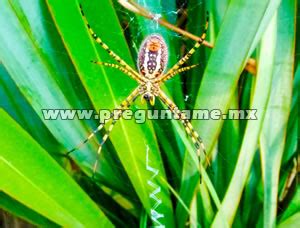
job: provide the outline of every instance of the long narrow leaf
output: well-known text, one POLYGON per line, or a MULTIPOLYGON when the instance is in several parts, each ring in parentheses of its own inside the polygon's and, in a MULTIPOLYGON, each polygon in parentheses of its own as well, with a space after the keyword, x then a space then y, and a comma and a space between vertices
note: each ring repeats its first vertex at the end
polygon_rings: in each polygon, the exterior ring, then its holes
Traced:
MULTIPOLYGON (((274 1, 271 3, 268 1, 246 1, 232 0, 227 10, 222 24, 213 50, 209 59, 197 98, 195 107, 210 110, 219 109, 224 115, 229 107, 233 95, 236 90, 237 83, 240 75, 245 65, 258 30, 262 28, 266 28, 270 19, 274 14, 280 1, 274 1), (274 6, 273 11, 265 16, 265 11, 270 5, 274 6)), ((202 137, 208 151, 211 151, 215 144, 223 123, 222 119, 216 120, 211 119, 194 122, 202 137)), ((181 192, 185 192, 189 189, 195 189, 196 185, 199 180, 198 176, 191 177, 190 171, 188 176, 182 178, 181 192)), ((188 167, 189 155, 185 159, 185 169, 197 171, 196 167, 188 167)), ((188 205, 191 201, 191 194, 182 196, 188 205)), ((177 212, 181 215, 180 208, 176 208, 177 212)))
MULTIPOLYGON (((109 62, 113 62, 112 58, 95 42, 88 32, 87 28, 80 14, 79 3, 72 1, 66 6, 64 2, 56 0, 49 0, 48 5, 55 21, 58 29, 62 35, 65 45, 80 75, 83 84, 97 111, 101 108, 106 109, 117 108, 123 99, 125 99, 138 84, 121 72, 92 65, 89 61, 94 60, 109 62), (71 24, 76 27, 76 37, 69 26, 71 24), (68 17, 64 16, 68 11, 68 17), (79 38, 81 45, 78 45, 79 38)), ((164 176, 164 171, 155 137, 150 123, 137 125, 134 121, 128 121, 120 120, 111 134, 111 140, 126 171, 141 201, 149 214, 156 202, 149 196, 155 189, 147 183, 153 175, 146 167, 146 153, 149 147, 150 154, 151 166, 157 168, 160 172, 158 174, 164 176)), ((110 47, 114 51, 133 67, 134 67, 122 30, 117 19, 115 11, 112 6, 110 1, 104 1, 84 1, 82 5, 91 24, 94 28, 96 32, 110 47), (106 13, 105 18, 93 10, 101 7, 106 8, 106 13), (90 19, 92 14, 88 12, 94 12, 95 18, 102 23, 99 27, 90 19), (111 34, 107 31, 115 31, 111 34), (114 39, 110 39, 113 35, 114 39)), ((163 220, 165 224, 173 225, 173 215, 169 192, 166 185, 159 182, 158 178, 152 179, 161 189, 157 196, 163 201, 159 208, 159 213, 164 214, 163 220)))
POLYGON ((276 26, 277 18, 275 15, 264 35, 263 38, 260 55, 260 62, 255 87, 253 100, 251 105, 251 109, 257 110, 257 120, 249 120, 247 124, 240 152, 236 166, 230 183, 220 209, 217 214, 213 223, 214 228, 219 226, 224 219, 226 219, 230 225, 232 224, 242 193, 244 187, 247 180, 252 162, 255 154, 260 131, 261 130, 265 114, 265 111, 269 97, 273 72, 274 55, 276 40, 276 26), (224 218, 224 213, 226 217, 224 218))
POLYGON ((290 110, 291 100, 293 85, 294 62, 295 42, 295 27, 294 20, 296 13, 296 1, 292 0, 286 0, 288 1, 283 1, 278 14, 278 27, 276 55, 274 67, 274 74, 272 84, 272 90, 262 131, 260 141, 262 156, 262 161, 264 188, 264 227, 272 227, 276 225, 277 204, 279 176, 280 166, 285 144, 287 126, 290 110))
POLYGON ((67 226, 72 227, 77 226, 112 227, 110 222, 96 205, 64 171, 36 142, 1 109, 0 112, 0 124, 1 128, 0 135, 0 145, 1 149, 0 160, 0 172, 2 175, 0 179, 0 190, 4 192, 28 207, 62 226, 67 226))

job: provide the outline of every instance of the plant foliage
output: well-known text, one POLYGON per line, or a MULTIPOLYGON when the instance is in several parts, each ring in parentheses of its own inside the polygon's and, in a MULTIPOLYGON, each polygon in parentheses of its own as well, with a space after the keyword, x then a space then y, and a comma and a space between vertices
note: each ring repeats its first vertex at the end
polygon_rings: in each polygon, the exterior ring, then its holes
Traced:
MULTIPOLYGON (((298 2, 294 0, 253 0, 209 1, 199 0, 135 1, 149 11, 188 32, 199 35, 204 28, 205 12, 209 12, 210 21, 207 41, 213 44, 212 50, 205 46, 201 47, 189 61, 189 65, 200 64, 197 68, 172 79, 162 87, 181 109, 198 109, 219 110, 227 114, 228 110, 255 109, 257 120, 193 120, 192 124, 202 137, 211 163, 211 167, 202 166, 200 179, 193 145, 178 120, 148 120, 143 124, 138 124, 133 120, 122 119, 117 123, 99 157, 96 152, 103 132, 81 148, 67 156, 67 152, 78 144, 99 125, 96 120, 46 120, 41 111, 45 109, 115 109, 138 84, 120 71, 91 63, 91 60, 113 62, 110 56, 92 39, 80 14, 79 3, 83 6, 86 16, 95 31, 107 45, 131 66, 135 67, 139 45, 149 33, 160 33, 165 39, 169 48, 169 67, 175 64, 194 42, 160 25, 157 20, 150 20, 126 9, 115 0, 87 0, 81 1, 41 0, 33 1, 15 0, 0 0, 0 208, 34 225, 52 227, 60 226, 73 227, 145 227, 161 224, 167 227, 201 226, 206 227, 255 226, 262 227, 294 227, 300 224, 300 187, 297 183, 300 156, 297 152, 299 87, 300 75, 298 42, 299 20, 297 16, 298 2), (250 57, 255 71, 248 72, 245 67, 250 57), (98 158, 100 163, 93 175, 93 165, 98 158)), ((142 104, 138 99, 130 109, 152 109, 146 104, 142 104)), ((163 104, 156 102, 155 108, 161 108, 163 104)))

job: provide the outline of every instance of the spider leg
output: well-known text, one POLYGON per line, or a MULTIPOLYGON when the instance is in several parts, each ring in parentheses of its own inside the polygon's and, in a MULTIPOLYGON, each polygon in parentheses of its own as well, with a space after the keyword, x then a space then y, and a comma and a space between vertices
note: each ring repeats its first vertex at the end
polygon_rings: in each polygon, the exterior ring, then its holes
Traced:
POLYGON ((68 151, 66 154, 68 156, 73 152, 79 149, 84 145, 92 138, 94 137, 96 133, 100 131, 105 125, 105 123, 101 123, 92 133, 89 134, 91 135, 87 135, 89 136, 75 147, 68 151))
POLYGON ((102 65, 108 67, 114 68, 119 70, 130 77, 138 81, 139 81, 139 77, 138 79, 135 74, 132 73, 132 72, 125 68, 121 66, 116 64, 103 62, 95 61, 90 61, 93 63, 98 65, 102 65))
POLYGON ((158 82, 162 80, 164 81, 165 78, 169 77, 170 74, 173 74, 173 72, 180 68, 195 52, 201 45, 204 41, 205 40, 208 27, 208 23, 209 19, 207 15, 206 23, 204 31, 201 36, 199 40, 200 41, 197 41, 192 49, 175 64, 167 73, 157 78, 155 82, 158 82))
POLYGON ((93 169, 93 178, 95 174, 98 166, 100 154, 101 154, 102 148, 105 143, 109 137, 110 133, 112 132, 113 128, 117 122, 121 117, 122 114, 125 110, 125 108, 128 108, 136 98, 139 94, 139 90, 138 88, 130 94, 121 104, 119 108, 115 114, 114 112, 113 119, 113 120, 108 129, 106 133, 103 137, 97 151, 97 158, 94 164, 93 169))
POLYGON ((137 79, 141 82, 143 82, 143 78, 131 67, 120 57, 109 48, 97 35, 91 27, 85 15, 81 4, 79 4, 82 17, 89 31, 89 32, 93 38, 108 54, 114 59, 123 67, 136 76, 137 79))
MULTIPOLYGON (((67 156, 71 154, 73 152, 79 149, 85 144, 92 138, 94 137, 96 133, 100 131, 105 125, 107 123, 115 117, 113 114, 112 114, 109 119, 105 122, 100 124, 93 132, 88 135, 88 137, 75 147, 70 150, 66 153, 67 156)), ((139 89, 137 88, 123 101, 117 109, 119 110, 123 110, 123 111, 132 104, 132 103, 139 94, 139 89)))
POLYGON ((165 77, 160 81, 159 82, 161 83, 170 79, 176 75, 181 73, 184 72, 188 71, 198 66, 200 64, 196 64, 194 65, 193 65, 185 67, 180 68, 176 70, 172 73, 170 74, 166 77, 165 77))
POLYGON ((118 112, 116 116, 114 118, 107 131, 103 137, 97 151, 97 158, 94 164, 93 169, 93 176, 95 175, 97 167, 98 167, 99 160, 102 149, 103 146, 109 137, 110 134, 113 129, 113 128, 117 122, 120 118, 122 114, 124 111, 124 109, 120 110, 118 110, 118 112))
POLYGON ((178 118, 182 123, 187 133, 191 138, 195 146, 197 151, 197 155, 199 163, 199 170, 200 172, 201 150, 202 150, 205 155, 208 165, 210 165, 209 159, 208 159, 204 144, 201 138, 197 132, 194 129, 192 125, 184 113, 179 110, 179 109, 172 100, 167 97, 163 91, 160 91, 158 96, 163 102, 163 103, 167 105, 170 110, 171 110, 175 117, 176 118, 178 118))

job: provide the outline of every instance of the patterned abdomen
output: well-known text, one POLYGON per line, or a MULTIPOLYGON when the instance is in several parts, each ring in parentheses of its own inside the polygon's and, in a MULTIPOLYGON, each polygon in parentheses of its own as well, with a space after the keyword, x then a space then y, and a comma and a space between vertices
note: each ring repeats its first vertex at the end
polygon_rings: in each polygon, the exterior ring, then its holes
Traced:
POLYGON ((163 73, 166 68, 168 60, 168 50, 166 44, 164 40, 160 35, 156 34, 152 34, 152 35, 147 36, 144 41, 143 41, 139 51, 138 58, 138 67, 140 74, 141 74, 147 78, 151 79, 159 76, 163 73))

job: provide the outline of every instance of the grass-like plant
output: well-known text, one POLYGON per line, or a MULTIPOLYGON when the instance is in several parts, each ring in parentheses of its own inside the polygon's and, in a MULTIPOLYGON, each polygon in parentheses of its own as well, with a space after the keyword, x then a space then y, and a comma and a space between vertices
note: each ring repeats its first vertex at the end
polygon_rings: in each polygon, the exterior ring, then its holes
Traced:
MULTIPOLYGON (((144 227, 160 225, 167 227, 247 227, 300 227, 300 190, 297 179, 299 169, 298 138, 298 103, 300 74, 297 37, 299 26, 297 12, 299 5, 296 0, 242 0, 207 1, 203 0, 121 1, 129 4, 138 3, 148 12, 156 13, 152 19, 146 18, 130 7, 125 8, 115 0, 86 0, 81 2, 87 17, 97 34, 120 56, 134 68, 140 43, 149 33, 159 33, 164 37, 169 48, 169 66, 175 64, 180 58, 196 42, 183 32, 183 36, 158 21, 163 19, 181 30, 198 36, 204 30, 206 11, 209 11, 210 21, 207 40, 212 44, 201 47, 189 61, 189 65, 199 63, 198 67, 167 82, 163 88, 181 109, 197 109, 220 110, 225 114, 230 110, 256 109, 256 120, 211 119, 205 120, 193 120, 192 124, 202 137, 211 163, 211 167, 202 166, 200 181, 195 150, 179 120, 148 120, 143 124, 123 119, 117 123, 100 155, 96 171, 93 175, 93 166, 97 157, 97 147, 104 132, 67 157, 66 152, 80 143, 98 124, 96 120, 44 120, 42 109, 114 109, 137 86, 136 82, 117 70, 92 64, 91 60, 114 63, 110 57, 91 37, 81 16, 78 0, 40 0, 36 1, 14 0, 0 0, 0 208, 37 226, 92 227, 144 227)), ((136 110, 152 108, 138 99, 130 109, 136 110)), ((161 108, 162 104, 156 101, 155 108, 161 108)))

